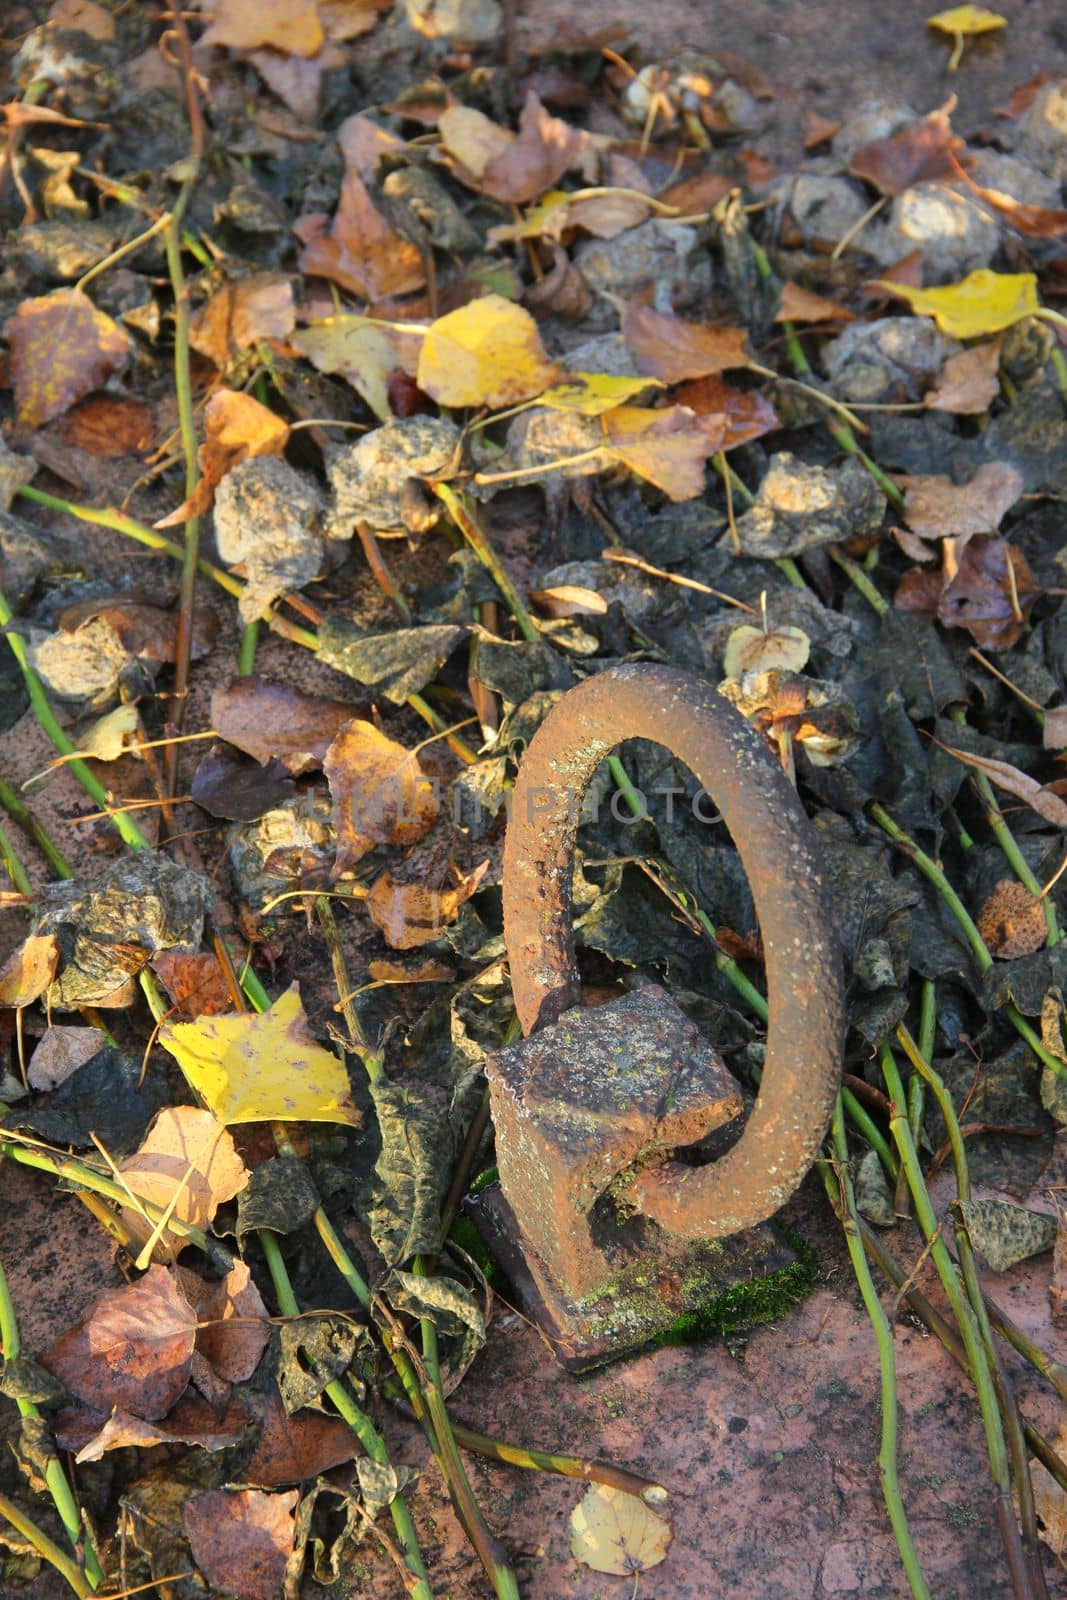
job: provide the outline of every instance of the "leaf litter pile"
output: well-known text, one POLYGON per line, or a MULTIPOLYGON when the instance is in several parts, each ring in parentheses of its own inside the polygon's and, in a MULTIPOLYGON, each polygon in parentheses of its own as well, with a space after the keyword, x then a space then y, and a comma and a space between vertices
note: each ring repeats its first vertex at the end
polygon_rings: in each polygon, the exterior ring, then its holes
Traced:
MULTIPOLYGON (((847 1072, 822 1171, 874 1327, 883 1375, 885 1502, 911 1592, 930 1593, 910 1532, 893 1443, 893 1331, 878 1294, 891 1283, 972 1376, 1013 1594, 1044 1596, 1043 1559, 1064 1555, 1067 1432, 1049 1440, 1018 1410, 1000 1355, 1006 1339, 1064 1396, 1063 1367, 1027 1342, 978 1282, 976 1251, 995 1272, 1050 1249, 1052 1318, 1067 1318, 1064 1237, 1050 1199, 1067 1110, 1065 890, 1067 586, 1067 83, 1037 77, 964 141, 947 103, 924 114, 887 102, 812 127, 790 173, 750 148, 775 90, 749 62, 682 51, 666 62, 574 29, 549 50, 523 56, 495 0, 428 6, 421 0, 206 0, 186 13, 59 0, 8 18, 3 189, 0 677, 9 755, 34 724, 57 749, 46 770, 3 772, 2 1156, 61 1179, 116 1241, 124 1281, 31 1353, 0 1269, 1 1387, 19 1422, 0 1474, 0 1564, 7 1593, 50 1562, 76 1592, 296 1596, 305 1581, 356 1594, 363 1546, 386 1550, 394 1593, 437 1592, 381 1422, 395 1406, 417 1419, 492 1593, 515 1596, 522 1557, 479 1505, 466 1472, 472 1453, 592 1480, 571 1521, 574 1558, 602 1572, 637 1576, 669 1552, 664 1490, 618 1463, 561 1456, 566 1440, 489 1440, 452 1418, 446 1402, 484 1342, 494 1299, 460 1202, 491 1162, 482 1062, 516 1033, 500 928, 501 844, 515 766, 540 720, 568 686, 622 658, 672 661, 714 682, 773 748, 815 820, 838 905, 851 997, 847 1072), (71 860, 36 815, 61 783, 78 849, 71 860), (955 1199, 939 1220, 923 1173, 955 1170, 955 1199), (939 1311, 916 1283, 926 1254, 944 1289, 939 1311)), ((738 857, 680 764, 635 741, 602 770, 583 818, 575 877, 578 943, 591 1002, 663 979, 748 1086, 756 1085, 765 1017, 759 932, 738 857)), ((967 5, 931 18, 959 62, 1004 20, 967 5)))

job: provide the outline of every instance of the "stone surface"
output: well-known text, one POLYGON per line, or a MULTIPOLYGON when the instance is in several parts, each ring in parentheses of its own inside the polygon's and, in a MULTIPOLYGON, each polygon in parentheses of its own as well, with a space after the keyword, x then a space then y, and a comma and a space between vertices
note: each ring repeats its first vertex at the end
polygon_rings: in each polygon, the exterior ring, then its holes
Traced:
POLYGON ((410 479, 444 475, 455 454, 460 432, 450 420, 417 415, 373 429, 354 444, 340 448, 329 457, 327 469, 334 500, 327 524, 327 536, 333 539, 352 539, 356 522, 362 522, 381 534, 405 532, 409 508, 404 495, 410 479))
MULTIPOLYGON (((598 296, 611 295, 627 300, 646 285, 653 285, 653 309, 666 313, 692 304, 711 288, 712 275, 711 260, 706 251, 697 250, 698 236, 696 228, 653 218, 608 240, 587 239, 573 250, 575 264, 591 290, 598 296)), ((588 321, 615 324, 618 312, 613 305, 595 302, 588 321)))
MULTIPOLYGON (((797 226, 810 245, 834 246, 847 232, 858 224, 869 208, 870 202, 859 185, 848 178, 803 173, 785 185, 788 205, 797 226)), ((856 248, 867 248, 865 239, 856 248)))
POLYGON ((834 157, 846 167, 858 150, 871 142, 889 137, 917 118, 918 114, 910 104, 898 99, 875 99, 866 101, 854 110, 846 112, 844 120, 833 136, 831 146, 834 157))
POLYGON ((1014 149, 1016 154, 1033 165, 1059 184, 1067 180, 1067 76, 1042 89, 1029 109, 1020 120, 1015 130, 1014 149))
POLYGON ((969 191, 935 183, 913 185, 893 199, 888 221, 880 228, 871 227, 864 235, 864 247, 887 267, 918 248, 922 253, 924 282, 928 285, 956 281, 973 270, 989 266, 1001 240, 999 223, 969 191))
POLYGON ((868 323, 854 322, 822 349, 822 363, 837 392, 850 401, 879 402, 894 388, 901 390, 897 398, 917 401, 947 359, 963 348, 955 341, 941 335, 930 317, 887 317, 868 323))
POLYGON ((229 564, 242 564, 248 580, 237 605, 244 622, 258 620, 277 596, 300 588, 319 573, 325 551, 320 527, 321 504, 315 483, 278 456, 260 456, 244 460, 223 477, 215 496, 215 534, 220 557, 229 564))

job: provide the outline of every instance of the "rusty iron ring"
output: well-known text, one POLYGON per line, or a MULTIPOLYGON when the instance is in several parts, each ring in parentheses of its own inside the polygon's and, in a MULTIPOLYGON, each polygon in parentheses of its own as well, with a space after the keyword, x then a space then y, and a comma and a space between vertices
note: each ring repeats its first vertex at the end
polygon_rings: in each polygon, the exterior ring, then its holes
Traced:
POLYGON ((571 870, 581 799, 601 761, 626 738, 641 737, 663 746, 690 768, 720 812, 737 846, 753 893, 765 954, 769 1018, 761 1089, 739 1141, 715 1162, 699 1168, 671 1161, 636 1175, 625 1199, 677 1238, 722 1237, 762 1221, 781 1207, 809 1170, 823 1138, 839 1086, 845 1027, 841 956, 830 895, 821 875, 816 834, 793 789, 757 734, 713 686, 676 669, 631 662, 603 671, 574 688, 554 707, 528 746, 516 784, 504 852, 503 897, 505 935, 517 1012, 525 1035, 555 1020, 581 998, 571 918, 571 870))

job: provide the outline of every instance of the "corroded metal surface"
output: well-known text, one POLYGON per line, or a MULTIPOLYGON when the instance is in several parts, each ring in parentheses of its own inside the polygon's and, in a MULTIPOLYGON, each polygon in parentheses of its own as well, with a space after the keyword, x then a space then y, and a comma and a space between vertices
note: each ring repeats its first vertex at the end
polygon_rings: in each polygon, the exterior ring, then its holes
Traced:
POLYGON ((624 664, 585 681, 560 700, 530 743, 517 781, 504 855, 504 924, 516 1007, 525 1034, 555 1021, 580 999, 570 901, 571 866, 581 798, 600 763, 622 740, 639 736, 664 746, 692 770, 721 814, 740 853, 753 893, 765 955, 770 1020, 760 1093, 739 1142, 717 1160, 700 1168, 670 1160, 638 1172, 622 1199, 676 1238, 721 1237, 750 1226, 777 1212, 808 1171, 826 1129, 839 1081, 845 1030, 841 962, 829 893, 822 878, 814 829, 782 772, 751 727, 710 685, 675 669, 648 664, 624 664))

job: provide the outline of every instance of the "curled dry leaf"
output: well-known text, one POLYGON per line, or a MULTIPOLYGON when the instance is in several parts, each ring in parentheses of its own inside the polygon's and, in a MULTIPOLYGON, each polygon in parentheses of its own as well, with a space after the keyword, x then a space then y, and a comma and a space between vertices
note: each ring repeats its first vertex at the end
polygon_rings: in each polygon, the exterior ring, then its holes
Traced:
POLYGON ((298 1489, 272 1493, 250 1489, 242 1490, 210 1490, 185 1500, 181 1513, 193 1558, 202 1574, 217 1591, 238 1594, 242 1600, 277 1600, 294 1544, 296 1527, 294 1516, 301 1495, 298 1489))
POLYGON ((490 864, 486 860, 456 886, 442 890, 434 890, 417 883, 397 884, 388 871, 381 874, 372 887, 365 902, 366 909, 392 949, 417 948, 440 937, 443 927, 454 921, 463 904, 475 893, 490 864))
POLYGON ((9 957, 0 972, 0 1007, 20 1008, 31 1004, 43 994, 53 980, 59 960, 59 946, 54 934, 30 934, 9 957))
POLYGON ((105 1412, 116 1406, 144 1420, 155 1421, 166 1415, 187 1385, 196 1335, 196 1316, 173 1275, 161 1266, 152 1266, 141 1280, 107 1292, 97 1300, 88 1315, 61 1336, 41 1356, 42 1363, 61 1380, 76 1398, 105 1412))
POLYGON ((744 351, 748 330, 691 323, 675 316, 654 311, 647 307, 629 301, 622 315, 621 327, 624 338, 634 356, 639 371, 671 384, 750 366, 752 360, 744 351))
POLYGON ((96 307, 85 293, 76 288, 58 290, 44 297, 23 300, 4 328, 11 350, 10 364, 20 429, 29 431, 59 416, 124 365, 130 348, 126 331, 96 307))
POLYGON ((121 758, 138 738, 139 716, 137 705, 131 701, 119 705, 96 721, 78 741, 80 752, 87 757, 105 762, 112 762, 121 758))
POLYGON ((319 1046, 312 1038, 295 983, 262 1014, 203 1017, 192 1023, 169 1023, 160 1031, 159 1042, 174 1056, 192 1088, 221 1122, 227 1125, 253 1121, 278 1120, 339 1122, 358 1127, 360 1118, 352 1100, 347 1074, 335 1055, 319 1046))
POLYGON ((1023 801, 1047 821, 1061 828, 1067 827, 1067 803, 1054 790, 1047 788, 1011 764, 994 759, 980 756, 946 745, 945 749, 958 760, 984 773, 994 784, 1023 801))
POLYGON ((673 501, 692 500, 704 490, 706 458, 722 448, 725 430, 723 418, 714 416, 700 417, 682 405, 656 409, 620 405, 601 416, 607 458, 621 464, 662 491, 673 501))
MULTIPOLYGON (((219 1205, 233 1198, 247 1183, 250 1176, 226 1128, 206 1109, 183 1105, 164 1109, 157 1115, 138 1151, 119 1166, 126 1185, 134 1195, 203 1230, 210 1224, 219 1205)), ((122 1217, 133 1238, 143 1246, 157 1230, 139 1209, 123 1206, 122 1217)), ((169 1254, 178 1253, 188 1241, 163 1229, 162 1248, 169 1254)))
POLYGON ((191 320, 189 336, 191 347, 212 361, 220 372, 225 371, 241 353, 260 339, 286 339, 295 327, 295 309, 291 282, 285 275, 274 273, 254 273, 247 277, 226 283, 210 297, 191 320))
POLYGON ((283 455, 290 431, 289 424, 249 394, 220 387, 211 397, 204 410, 204 441, 197 452, 201 477, 192 496, 174 511, 153 525, 160 529, 179 524, 210 509, 216 488, 226 473, 250 456, 283 455))
POLYGON ((813 766, 836 766, 856 744, 859 725, 858 713, 837 684, 809 678, 787 670, 773 668, 723 680, 718 689, 775 748, 786 734, 794 743, 802 746, 813 766))
POLYGON ((481 193, 508 204, 523 204, 541 197, 585 153, 591 140, 588 134, 549 114, 533 91, 527 94, 520 120, 517 137, 479 112, 460 106, 448 108, 438 120, 442 156, 455 174, 464 183, 481 193))
POLYGON ((418 755, 382 733, 370 722, 354 719, 339 731, 326 753, 322 766, 331 788, 338 845, 334 876, 343 872, 377 844, 408 845, 425 836, 437 818, 438 806, 435 785, 419 763, 418 755))
POLYGON ((82 1413, 63 1430, 57 1429, 57 1442, 63 1441, 63 1448, 76 1450, 75 1460, 78 1464, 100 1460, 107 1451, 134 1446, 146 1448, 161 1444, 194 1445, 209 1451, 218 1451, 236 1443, 249 1425, 248 1413, 238 1401, 231 1402, 220 1418, 214 1406, 200 1396, 190 1393, 183 1397, 162 1422, 148 1422, 117 1408, 90 1438, 83 1443, 84 1431, 78 1423, 85 1424, 94 1413, 82 1413))
POLYGON ((308 275, 324 278, 367 300, 412 293, 426 285, 425 267, 419 250, 396 232, 373 203, 364 181, 349 167, 343 179, 337 210, 328 232, 318 234, 307 242, 299 258, 300 270, 308 275))
POLYGON ((959 415, 973 415, 985 411, 1000 392, 998 379, 1001 345, 999 338, 966 349, 947 359, 932 387, 924 396, 924 404, 929 408, 959 415))
POLYGON ((894 196, 915 184, 955 179, 959 171, 958 159, 965 151, 964 141, 952 132, 949 118, 957 99, 953 95, 944 106, 909 124, 889 137, 875 140, 857 150, 850 160, 848 169, 851 174, 870 183, 884 196, 894 196))
POLYGON ((663 1561, 672 1537, 671 1523, 655 1512, 639 1498, 607 1485, 596 1483, 590 1487, 570 1516, 570 1547, 575 1558, 595 1571, 627 1576, 647 1570, 663 1561))
POLYGON ((1018 501, 1024 487, 1022 476, 1012 464, 998 461, 983 464, 968 483, 959 485, 944 476, 899 476, 895 480, 904 491, 907 523, 913 533, 924 539, 951 538, 959 551, 973 535, 994 533, 1005 513, 1018 501))
POLYGON ((936 574, 906 573, 893 600, 896 608, 935 614, 944 626, 966 628, 980 648, 987 650, 1009 649, 1021 635, 1040 590, 1022 552, 1002 539, 975 536, 966 544, 954 577, 944 586, 936 574))
POLYGON ((556 379, 558 370, 544 352, 536 323, 528 311, 496 294, 488 294, 436 320, 426 334, 418 363, 417 380, 419 388, 445 407, 484 406, 492 409, 509 406, 538 395, 556 379))

